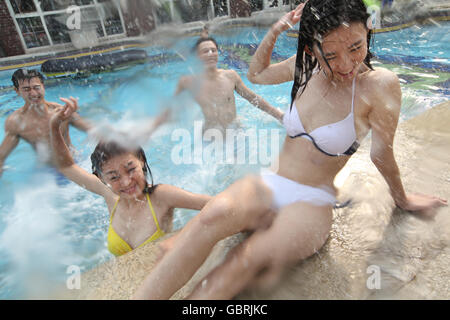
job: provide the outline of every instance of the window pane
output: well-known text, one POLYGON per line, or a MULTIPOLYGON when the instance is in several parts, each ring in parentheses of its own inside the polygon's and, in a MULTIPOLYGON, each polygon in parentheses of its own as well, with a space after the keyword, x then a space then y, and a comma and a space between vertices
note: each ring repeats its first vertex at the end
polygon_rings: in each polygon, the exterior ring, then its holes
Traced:
POLYGON ((263 9, 263 0, 249 0, 250 6, 251 6, 251 10, 252 12, 257 11, 259 11, 263 9))
POLYGON ((5 51, 2 46, 0 42, 0 58, 6 57, 6 55, 5 51))
POLYGON ((269 0, 269 7, 277 7, 283 5, 289 5, 289 0, 269 0))
POLYGON ((41 3, 41 10, 44 11, 53 11, 58 10, 65 9, 71 4, 66 3, 64 3, 68 1, 64 1, 46 0, 42 0, 41 3))
POLYGON ((221 16, 227 16, 228 14, 227 0, 218 0, 214 1, 214 12, 216 17, 221 16))
POLYGON ((41 0, 41 7, 42 11, 66 10, 69 6, 74 5, 82 6, 83 5, 93 4, 95 2, 92 0, 41 0))
POLYGON ((33 1, 31 0, 10 0, 10 2, 14 11, 16 14, 25 13, 36 12, 36 8, 33 1))
POLYGON ((75 0, 75 4, 81 6, 79 5, 84 5, 93 4, 94 2, 94 0, 75 0))
POLYGON ((158 24, 169 23, 171 22, 170 5, 169 1, 164 2, 162 1, 160 2, 155 2, 155 6, 156 10, 155 15, 156 13, 156 19, 158 24))
POLYGON ((54 44, 66 43, 71 41, 66 23, 68 16, 67 14, 56 14, 54 15, 49 15, 45 16, 45 22, 47 26, 48 31, 52 40, 54 44))
POLYGON ((190 22, 202 20, 208 20, 207 12, 210 1, 208 0, 198 0, 194 1, 184 0, 175 0, 173 1, 175 13, 181 18, 181 22, 190 22))
POLYGON ((98 2, 102 4, 99 8, 100 14, 103 18, 103 21, 107 35, 111 35, 124 33, 118 9, 116 5, 112 1, 106 0, 99 0, 98 2))
POLYGON ((99 37, 103 37, 105 36, 103 30, 97 10, 95 7, 89 7, 81 10, 81 29, 96 29, 99 37))
POLYGON ((49 45, 50 44, 44 29, 42 25, 40 17, 32 17, 30 18, 17 18, 17 20, 27 47, 27 48, 31 48, 49 45))

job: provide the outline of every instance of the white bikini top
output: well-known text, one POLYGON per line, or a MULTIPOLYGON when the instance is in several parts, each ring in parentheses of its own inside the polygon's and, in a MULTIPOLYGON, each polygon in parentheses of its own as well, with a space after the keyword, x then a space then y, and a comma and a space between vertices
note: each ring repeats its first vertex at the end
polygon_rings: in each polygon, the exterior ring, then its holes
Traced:
POLYGON ((354 100, 356 76, 353 80, 352 89, 352 100, 351 111, 344 119, 337 122, 322 126, 315 129, 309 133, 306 133, 300 118, 294 101, 292 108, 285 113, 283 119, 283 124, 286 129, 288 135, 292 138, 303 137, 311 140, 316 148, 320 151, 330 156, 352 155, 359 146, 357 139, 354 123, 354 100))

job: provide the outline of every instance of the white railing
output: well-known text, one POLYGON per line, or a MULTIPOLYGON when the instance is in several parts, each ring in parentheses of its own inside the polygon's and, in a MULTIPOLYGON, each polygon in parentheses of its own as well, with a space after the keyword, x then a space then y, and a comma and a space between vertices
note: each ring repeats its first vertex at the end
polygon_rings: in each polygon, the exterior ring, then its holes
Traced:
MULTIPOLYGON (((6 0, 6 4, 20 38, 23 47, 27 53, 48 48, 66 47, 71 42, 64 42, 57 44, 54 39, 53 39, 46 20, 46 17, 60 15, 56 20, 59 21, 62 14, 63 15, 67 15, 67 9, 52 10, 46 11, 41 8, 41 1, 37 0, 32 0, 28 3, 34 7, 36 11, 23 13, 16 13, 12 4, 13 0, 6 0), (24 32, 21 28, 19 22, 20 19, 25 19, 27 18, 37 18, 43 30, 40 31, 40 35, 45 35, 47 45, 41 45, 38 41, 34 47, 31 42, 27 42, 24 36, 24 32)), ((99 23, 103 32, 103 36, 100 36, 101 39, 110 39, 125 35, 126 31, 121 9, 116 0, 112 0, 109 4, 114 6, 119 15, 122 33, 109 34, 105 25, 104 16, 106 3, 100 2, 93 0, 93 4, 80 5, 79 7, 83 21, 83 27, 90 27, 87 29, 92 29, 92 23, 99 23), (92 14, 92 10, 95 10, 96 19, 92 14)), ((37 31, 33 30, 29 33, 37 38, 37 31)), ((71 39, 72 37, 70 31, 66 32, 71 39)), ((91 31, 89 37, 93 36, 91 31)))

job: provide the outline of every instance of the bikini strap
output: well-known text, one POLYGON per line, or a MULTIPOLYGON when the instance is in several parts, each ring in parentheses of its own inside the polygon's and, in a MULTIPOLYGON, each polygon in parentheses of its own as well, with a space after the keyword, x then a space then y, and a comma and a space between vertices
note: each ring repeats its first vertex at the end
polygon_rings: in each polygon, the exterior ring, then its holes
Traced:
POLYGON ((113 207, 112 212, 111 210, 110 220, 110 224, 112 220, 113 218, 113 214, 114 216, 115 211, 120 199, 120 196, 119 196, 113 207))
POLYGON ((148 193, 146 193, 147 198, 149 206, 151 210, 155 223, 155 224, 157 228, 157 230, 161 230, 159 224, 154 210, 148 193))
POLYGON ((355 92, 356 76, 355 76, 353 80, 352 87, 352 102, 351 111, 353 115, 354 107, 354 102, 355 92))

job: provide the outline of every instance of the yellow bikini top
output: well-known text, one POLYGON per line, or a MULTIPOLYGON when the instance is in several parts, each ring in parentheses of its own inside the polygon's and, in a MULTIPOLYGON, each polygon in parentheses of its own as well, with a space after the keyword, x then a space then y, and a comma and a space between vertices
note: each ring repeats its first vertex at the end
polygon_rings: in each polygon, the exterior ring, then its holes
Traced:
MULTIPOLYGON (((117 234, 112 225, 112 220, 117 206, 120 199, 120 196, 116 202, 112 210, 110 220, 108 233, 107 238, 108 248, 110 252, 116 256, 122 255, 133 250, 130 245, 117 234)), ((137 247, 140 247, 149 242, 156 240, 161 237, 165 235, 164 231, 162 231, 159 225, 157 218, 150 200, 149 193, 146 194, 149 206, 151 210, 155 223, 157 229, 154 234, 149 237, 149 238, 137 247)))

